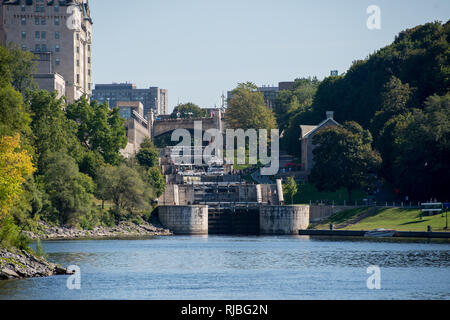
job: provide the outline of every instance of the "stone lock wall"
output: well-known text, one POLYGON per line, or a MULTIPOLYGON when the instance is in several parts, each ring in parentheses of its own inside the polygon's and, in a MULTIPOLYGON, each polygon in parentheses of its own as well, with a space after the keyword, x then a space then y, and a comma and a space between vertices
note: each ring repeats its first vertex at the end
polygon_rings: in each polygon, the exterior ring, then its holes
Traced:
POLYGON ((310 206, 262 206, 260 209, 260 234, 285 235, 293 234, 297 235, 299 230, 308 228, 309 224, 309 214, 310 206))
POLYGON ((236 211, 211 209, 206 205, 182 205, 180 206, 160 206, 158 210, 161 224, 176 234, 244 234, 279 235, 297 235, 299 230, 304 230, 308 228, 310 221, 310 212, 311 208, 309 205, 297 206, 273 206, 263 205, 250 208, 236 209, 236 211), (210 215, 211 221, 208 220, 210 215))
POLYGON ((208 234, 208 206, 203 206, 199 205, 197 206, 160 206, 158 209, 159 220, 163 226, 169 229, 176 234, 189 234, 193 235, 200 234, 208 234))

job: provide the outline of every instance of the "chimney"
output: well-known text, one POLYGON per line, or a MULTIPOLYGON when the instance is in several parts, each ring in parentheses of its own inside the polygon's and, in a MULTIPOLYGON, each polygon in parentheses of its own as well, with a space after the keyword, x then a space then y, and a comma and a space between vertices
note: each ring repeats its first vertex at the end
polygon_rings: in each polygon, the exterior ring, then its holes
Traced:
POLYGON ((334 119, 334 111, 327 111, 326 114, 326 119, 334 119))

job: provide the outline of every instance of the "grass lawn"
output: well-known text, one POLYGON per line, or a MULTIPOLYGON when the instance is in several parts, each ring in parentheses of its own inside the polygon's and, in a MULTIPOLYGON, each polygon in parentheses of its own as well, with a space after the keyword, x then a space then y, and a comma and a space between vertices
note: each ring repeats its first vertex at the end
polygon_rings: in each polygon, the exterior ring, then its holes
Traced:
POLYGON ((320 230, 329 229, 329 224, 338 225, 343 223, 361 214, 362 214, 368 210, 367 208, 356 208, 354 209, 353 209, 342 211, 336 214, 335 214, 328 219, 322 223, 318 225, 314 225, 314 229, 320 230))
MULTIPOLYGON (((348 204, 348 194, 347 190, 343 188, 338 190, 334 192, 319 192, 313 185, 309 184, 298 184, 298 193, 294 197, 294 204, 309 204, 310 200, 313 202, 320 201, 335 201, 335 203, 344 203, 344 199, 348 204)), ((361 191, 356 191, 356 189, 353 193, 353 201, 357 200, 360 201, 368 196, 367 194, 361 191)))
POLYGON ((446 222, 445 213, 443 218, 441 214, 433 216, 425 216, 420 220, 420 211, 417 209, 387 208, 385 209, 380 209, 379 212, 372 216, 366 218, 353 225, 344 228, 344 230, 371 230, 379 228, 392 229, 400 231, 420 231, 427 232, 427 226, 431 226, 433 231, 446 231, 444 229, 446 222))

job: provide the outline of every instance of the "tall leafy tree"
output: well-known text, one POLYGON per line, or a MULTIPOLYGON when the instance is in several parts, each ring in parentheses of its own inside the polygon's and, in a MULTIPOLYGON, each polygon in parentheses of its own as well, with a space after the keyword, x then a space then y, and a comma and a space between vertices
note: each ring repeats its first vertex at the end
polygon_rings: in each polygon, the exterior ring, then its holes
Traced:
POLYGON ((284 195, 290 199, 290 203, 293 204, 293 199, 295 195, 298 191, 298 187, 293 177, 288 177, 287 181, 283 186, 284 195))
POLYGON ((449 48, 450 20, 445 23, 435 22, 417 26, 400 32, 393 43, 368 56, 366 59, 355 61, 349 70, 342 76, 325 78, 320 84, 312 106, 318 122, 323 116, 324 112, 333 108, 336 112, 336 121, 351 120, 356 121, 364 127, 369 127, 376 112, 381 110, 383 105, 383 95, 386 91, 385 85, 394 77, 398 78, 404 85, 408 84, 412 91, 408 107, 422 108, 426 99, 433 94, 445 95, 450 87, 450 52, 449 48))
POLYGON ((14 89, 23 94, 25 94, 27 89, 36 89, 36 85, 33 78, 33 75, 36 71, 36 64, 34 55, 32 53, 21 50, 16 47, 11 45, 7 47, 0 45, 0 86, 12 85, 14 89))
POLYGON ((24 94, 26 94, 28 90, 36 90, 38 87, 34 80, 33 76, 37 71, 37 64, 35 56, 31 53, 27 51, 24 51, 17 47, 10 46, 9 49, 11 53, 14 58, 11 65, 12 77, 12 83, 11 83, 16 90, 24 94))
POLYGON ((380 110, 376 112, 374 117, 371 122, 372 132, 376 138, 382 129, 385 123, 391 118, 396 115, 401 114, 407 111, 407 105, 412 95, 412 91, 408 84, 403 84, 399 78, 392 76, 388 83, 385 84, 384 89, 381 95, 381 103, 380 110))
POLYGON ((381 163, 381 158, 377 152, 372 149, 371 145, 372 141, 372 137, 369 131, 363 129, 360 125, 355 122, 346 122, 343 126, 326 128, 319 131, 313 138, 313 143, 316 147, 313 151, 315 162, 314 166, 309 177, 311 182, 320 190, 335 191, 344 186, 347 190, 351 202, 353 191, 370 186, 373 181, 374 176, 381 163))
POLYGON ((450 159, 450 94, 443 96, 434 95, 426 100, 424 110, 414 109, 406 114, 397 116, 388 121, 381 134, 380 142, 382 146, 381 153, 388 163, 386 169, 386 177, 399 189, 400 193, 416 199, 427 200, 434 198, 446 199, 450 197, 447 186, 450 176, 450 167, 448 159, 450 159))
POLYGON ((228 107, 226 113, 226 120, 227 124, 230 128, 247 130, 248 129, 274 129, 277 127, 274 113, 266 107, 262 93, 258 92, 256 86, 252 83, 240 83, 232 92, 231 98, 228 101, 228 107))
POLYGON ((63 99, 58 99, 55 92, 51 93, 42 90, 32 92, 30 96, 30 107, 32 118, 31 126, 34 137, 34 144, 36 147, 39 158, 38 161, 38 167, 40 171, 45 164, 47 155, 55 152, 65 154, 69 154, 78 161, 82 153, 80 145, 76 135, 77 131, 77 125, 74 121, 67 119, 64 109, 65 105, 63 99))
POLYGON ((43 174, 43 180, 45 183, 45 188, 54 209, 58 212, 59 218, 59 222, 62 224, 77 225, 82 216, 88 214, 91 209, 93 199, 94 185, 92 179, 88 176, 79 172, 77 164, 72 158, 65 154, 57 153, 53 153, 48 156, 48 163, 43 174))
POLYGON ((154 188, 155 190, 156 197, 157 197, 161 196, 164 192, 166 185, 165 177, 162 173, 159 167, 152 167, 147 170, 147 175, 145 180, 146 180, 148 184, 154 188))
POLYGON ((99 104, 95 101, 89 103, 84 96, 81 99, 69 105, 67 109, 67 118, 74 120, 77 124, 77 134, 78 138, 85 147, 90 150, 101 154, 106 162, 110 164, 119 164, 121 157, 119 151, 125 148, 127 143, 126 131, 124 127, 125 121, 120 115, 119 109, 117 108, 110 110, 107 104, 99 104))
POLYGON ((292 90, 284 90, 280 92, 275 101, 273 109, 277 119, 278 126, 281 131, 287 129, 293 116, 299 113, 305 112, 311 105, 320 82, 315 78, 307 78, 295 79, 292 90))
POLYGON ((159 150, 155 147, 153 143, 150 139, 147 138, 141 143, 139 152, 135 155, 140 165, 148 168, 156 166, 160 165, 159 164, 159 150))
POLYGON ((147 209, 149 209, 150 201, 155 198, 154 190, 144 182, 138 172, 138 171, 123 164, 118 166, 106 166, 101 168, 97 179, 98 191, 98 195, 104 200, 111 200, 115 206, 114 211, 119 220, 147 209))
POLYGON ((26 150, 21 150, 20 143, 20 135, 12 136, 2 136, 0 142, 0 219, 10 214, 12 207, 18 202, 23 191, 22 186, 26 180, 26 178, 32 174, 35 169, 33 166, 32 159, 26 150))

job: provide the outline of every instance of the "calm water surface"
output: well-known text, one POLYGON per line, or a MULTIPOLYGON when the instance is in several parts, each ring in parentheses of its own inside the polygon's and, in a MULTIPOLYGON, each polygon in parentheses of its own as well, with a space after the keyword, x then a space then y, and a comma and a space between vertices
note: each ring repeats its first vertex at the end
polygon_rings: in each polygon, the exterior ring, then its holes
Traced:
POLYGON ((7 281, 0 282, 0 299, 450 299, 450 244, 433 242, 377 241, 341 239, 337 240, 300 237, 175 236, 138 240, 53 241, 43 243, 49 259, 64 266, 77 265, 81 268, 81 290, 69 290, 66 285, 68 276, 59 276, 35 279, 7 281), (381 269, 381 290, 369 290, 365 284, 369 275, 366 271, 369 265, 378 265, 381 269))

